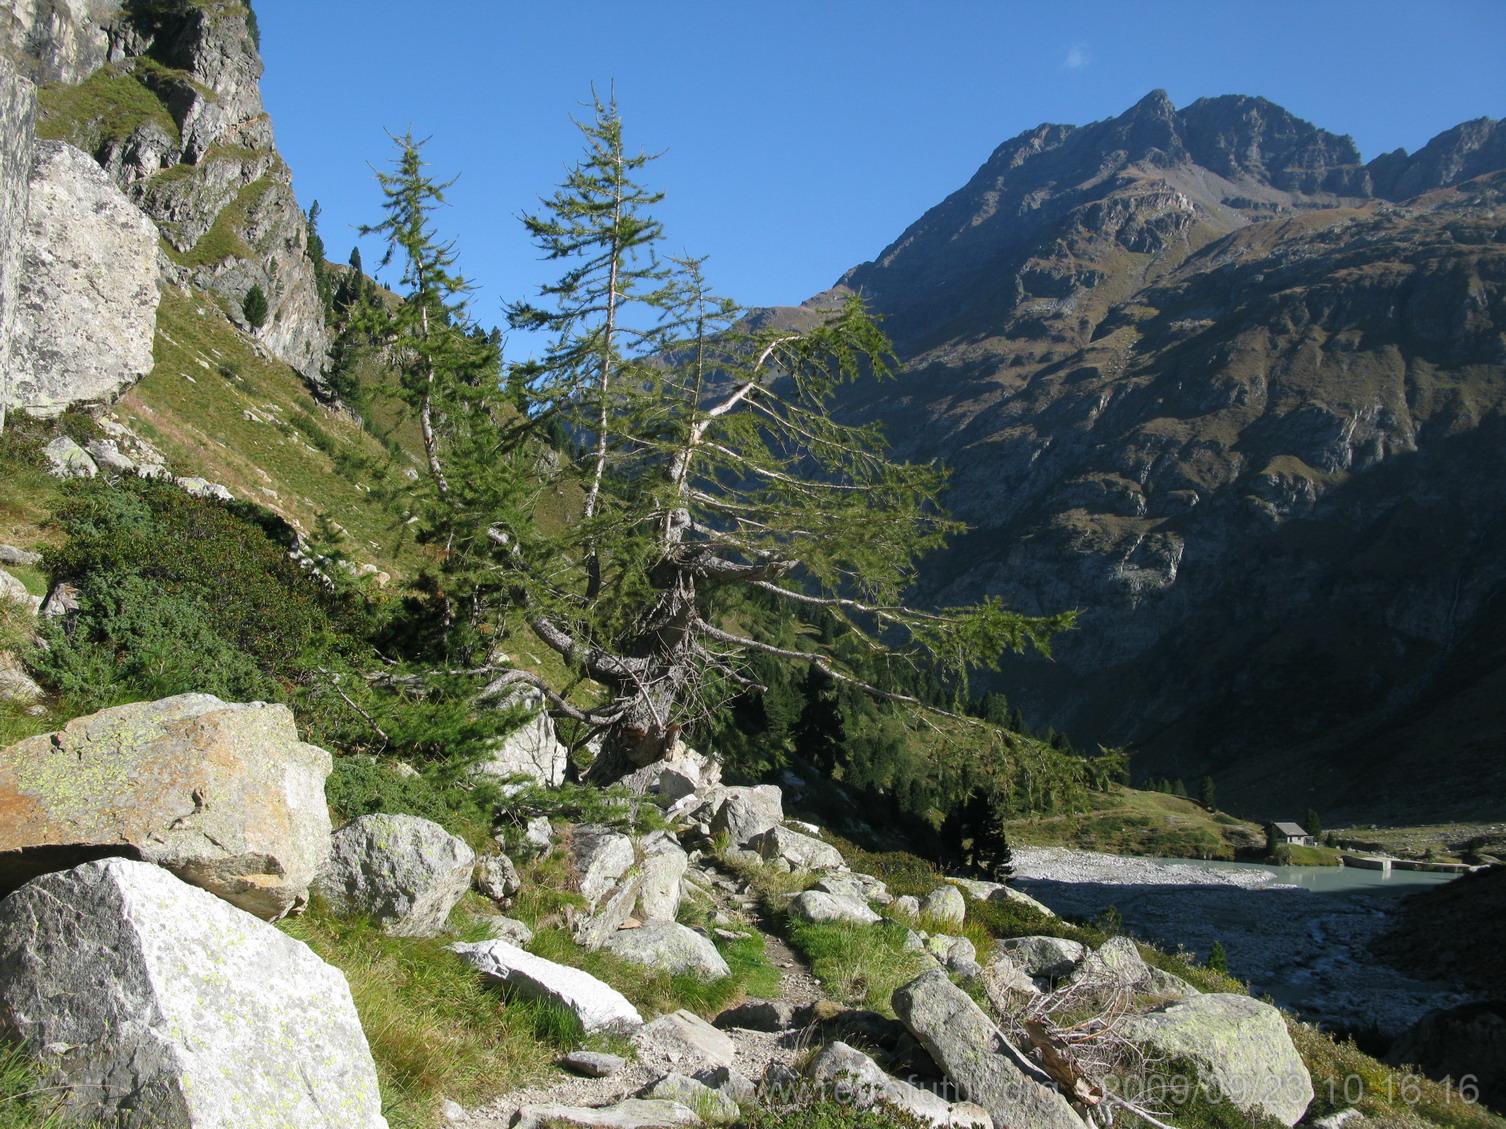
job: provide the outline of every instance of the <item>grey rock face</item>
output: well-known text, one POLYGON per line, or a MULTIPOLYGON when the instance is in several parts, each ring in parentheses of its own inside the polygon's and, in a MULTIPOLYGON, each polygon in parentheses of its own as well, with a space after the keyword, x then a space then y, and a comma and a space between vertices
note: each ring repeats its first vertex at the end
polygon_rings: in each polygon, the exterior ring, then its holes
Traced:
POLYGON ((33 1045, 66 1047, 55 1060, 54 1082, 65 1087, 67 1108, 123 1126, 192 1129, 231 1125, 275 1129, 293 1125, 347 1129, 385 1128, 375 1068, 344 977, 282 932, 147 863, 109 858, 35 879, 0 903, 0 1024, 33 1045))
POLYGON ((429 937, 440 933, 451 910, 470 886, 475 855, 469 846, 432 821, 409 815, 371 814, 352 821, 332 836, 329 860, 316 877, 311 891, 326 899, 335 913, 367 915, 391 936, 429 937))
POLYGON ((814 923, 849 922, 860 924, 874 924, 882 918, 865 903, 859 900, 808 889, 790 900, 788 911, 793 918, 814 923))
POLYGON ((16 336, 17 306, 22 265, 32 159, 35 100, 35 87, 17 73, 8 59, 0 55, 0 413, 8 406, 13 342, 16 336))
POLYGON ((1030 1125, 1034 1129, 1083 1129, 1083 1123, 1041 1069, 1013 1049, 974 1001, 939 970, 928 972, 895 991, 892 1002, 896 1014, 960 1090, 964 1097, 990 1111, 997 1129, 1013 1125, 1030 1125))
POLYGON ((226 703, 210 695, 182 695, 153 702, 114 707, 69 722, 60 732, 25 739, 0 752, 0 807, 15 816, 0 822, 0 889, 9 890, 36 875, 108 853, 139 857, 172 870, 177 876, 261 917, 276 918, 304 902, 309 884, 329 851, 329 820, 323 786, 333 764, 327 751, 299 742, 291 711, 280 705, 226 703))
POLYGON ((1129 1041, 1161 1055, 1184 1058, 1197 1064, 1201 1080, 1216 1086, 1232 1103, 1248 1111, 1262 1111, 1292 1126, 1302 1117, 1314 1095, 1308 1071, 1296 1051, 1279 1010, 1245 995, 1209 994, 1175 1002, 1159 1010, 1126 1019, 1120 1029, 1129 1041))
POLYGON ((706 980, 717 979, 730 975, 730 969, 711 941, 676 921, 648 921, 635 929, 620 929, 606 937, 604 948, 616 955, 644 967, 679 974, 691 974, 706 980))
POLYGON ((776 825, 758 839, 758 852, 767 860, 783 859, 793 867, 803 869, 835 869, 845 865, 841 853, 833 846, 813 837, 776 825))
POLYGON ((12 0, 0 17, 0 38, 17 47, 36 82, 79 83, 105 62, 110 44, 101 22, 118 7, 112 0, 12 0))
POLYGON ((572 829, 570 843, 570 858, 578 879, 579 889, 591 907, 595 908, 605 894, 610 892, 634 864, 635 856, 632 841, 625 835, 603 825, 581 824, 572 829))
POLYGON ((76 442, 65 436, 61 436, 47 443, 43 450, 43 454, 48 463, 49 473, 58 478, 66 480, 74 478, 92 478, 98 474, 98 468, 92 459, 76 442))
POLYGON ((29 194, 26 235, 12 363, 16 373, 9 392, 11 404, 34 414, 54 415, 75 402, 108 400, 151 369, 158 294, 158 232, 152 223, 131 203, 88 156, 64 142, 37 142, 29 194))
POLYGON ((529 953, 504 941, 454 944, 448 947, 483 975, 504 984, 528 997, 545 999, 572 1012, 579 1019, 585 1032, 624 1033, 634 1031, 642 1026, 642 1018, 629 1001, 614 989, 584 971, 564 966, 529 953))
POLYGON ((480 859, 475 866, 473 882, 478 891, 500 905, 505 905, 521 888, 521 880, 513 863, 506 855, 491 855, 480 859))
POLYGON ((520 703, 537 711, 518 728, 495 742, 486 759, 475 765, 471 771, 476 775, 498 777, 523 776, 548 786, 554 786, 563 782, 569 754, 557 738, 552 720, 543 710, 543 697, 537 689, 528 687, 517 689, 498 703, 498 709, 520 703))
POLYGON ((0 544, 0 565, 23 566, 31 566, 40 563, 42 555, 7 544, 0 544))
POLYGON ((1127 989, 1158 995, 1164 998, 1179 998, 1198 995, 1198 991, 1178 977, 1149 965, 1142 959, 1134 942, 1125 937, 1114 937, 1095 950, 1087 953, 1071 976, 1072 984, 1084 986, 1088 991, 1109 992, 1127 989))
POLYGON ((751 999, 724 1011, 715 1018, 714 1025, 720 1028, 740 1028, 768 1032, 780 1032, 792 1029, 796 1024, 796 1006, 788 1000, 768 1000, 751 999))
POLYGON ((712 817, 710 827, 712 834, 727 834, 734 846, 747 848, 759 835, 781 824, 783 817, 782 792, 776 785, 762 785, 755 787, 729 787, 720 805, 712 817))

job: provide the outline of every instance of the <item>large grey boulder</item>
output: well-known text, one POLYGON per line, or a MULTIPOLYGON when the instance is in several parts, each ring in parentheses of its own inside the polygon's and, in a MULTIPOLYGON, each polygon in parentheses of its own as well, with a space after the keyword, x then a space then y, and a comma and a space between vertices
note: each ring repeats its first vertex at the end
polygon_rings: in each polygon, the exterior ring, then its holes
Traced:
POLYGON ((634 864, 635 854, 632 841, 628 836, 603 825, 581 824, 573 828, 570 836, 569 857, 577 878, 580 892, 593 909, 607 893, 613 890, 634 864))
POLYGON ((806 1077, 819 1085, 819 1091, 839 1101, 851 1102, 856 1109, 867 1109, 881 1102, 896 1106, 939 1126, 950 1124, 951 1104, 936 1094, 890 1077, 873 1059, 843 1042, 837 1040, 820 1049, 804 1067, 806 1077))
POLYGON ((526 997, 543 999, 569 1011, 577 1017, 586 1033, 627 1033, 642 1027, 642 1018, 630 1002, 617 991, 588 973, 538 957, 504 941, 495 940, 473 943, 458 943, 448 947, 486 977, 504 984, 526 997))
POLYGON ((783 823, 782 791, 775 785, 761 785, 754 787, 732 787, 725 789, 725 793, 710 822, 710 829, 713 835, 726 834, 734 847, 748 848, 757 837, 783 823))
POLYGON ((795 868, 813 870, 833 870, 844 866, 844 860, 837 848, 818 839, 777 825, 758 838, 757 850, 765 860, 783 859, 795 868))
POLYGON ((59 732, 24 739, 0 753, 0 893, 12 890, 31 877, 106 855, 136 857, 168 868, 179 877, 263 918, 275 918, 304 903, 309 885, 330 852, 330 826, 323 785, 333 766, 328 752, 298 740, 292 712, 282 705, 226 703, 210 695, 193 694, 114 707, 71 721, 59 732))
POLYGON ((875 924, 882 918, 865 903, 853 898, 808 889, 791 899, 788 908, 789 915, 795 919, 812 923, 840 923, 875 924))
POLYGON ((892 1000, 895 1013, 964 1095, 991 1113, 996 1129, 1028 1124, 1033 1129, 1084 1129, 1084 1124, 1043 1070, 1012 1047, 978 1005, 939 968, 923 974, 895 991, 892 1000))
POLYGON ((61 141, 37 142, 29 194, 27 230, 12 361, 11 404, 34 414, 55 415, 72 403, 109 400, 151 370, 158 295, 159 232, 153 223, 128 199, 88 154, 61 141))
POLYGON ((705 981, 730 976, 730 969, 711 941, 678 922, 658 920, 646 922, 636 929, 620 929, 606 938, 604 948, 620 957, 644 967, 676 974, 691 974, 705 981))
POLYGON ((1121 1036, 1154 1055, 1185 1060, 1195 1064, 1201 1081, 1214 1087, 1238 1107, 1248 1112, 1264 1112, 1292 1126, 1303 1116, 1314 1095, 1310 1075, 1293 1044, 1281 1012, 1272 1006, 1239 994, 1210 994, 1177 1001, 1151 1012, 1126 1018, 1120 1025, 1121 1036))
POLYGON ((475 776, 499 778, 521 776, 551 787, 563 782, 568 764, 568 751, 558 739, 552 720, 545 711, 542 693, 534 687, 517 687, 498 701, 497 707, 523 706, 533 711, 517 729, 491 743, 487 756, 470 770, 475 776))
POLYGON ((150 864, 112 857, 36 878, 0 902, 0 1032, 57 1052, 48 1060, 66 1107, 91 1124, 97 1118, 126 1129, 288 1129, 374 1129, 385 1126, 374 1065, 344 976, 281 931, 150 864))
POLYGON ((475 859, 474 850, 435 822, 411 815, 379 813, 361 816, 332 835, 329 859, 312 885, 312 892, 324 898, 338 915, 366 915, 390 936, 433 937, 443 930, 450 911, 470 887, 475 859))

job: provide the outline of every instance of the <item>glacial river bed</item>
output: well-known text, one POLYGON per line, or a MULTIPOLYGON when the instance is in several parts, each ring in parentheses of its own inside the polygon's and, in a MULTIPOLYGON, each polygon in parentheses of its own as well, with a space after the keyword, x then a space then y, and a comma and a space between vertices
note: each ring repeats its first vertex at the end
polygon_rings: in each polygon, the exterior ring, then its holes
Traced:
POLYGON ((1343 1029, 1373 1029, 1393 1038, 1431 1009, 1459 1004, 1472 997, 1445 984, 1414 979, 1370 957, 1367 942, 1387 927, 1387 914, 1406 895, 1452 879, 1449 875, 1402 871, 1387 874, 1355 868, 1304 868, 1111 856, 1063 848, 1022 848, 1013 851, 1017 886, 1062 915, 1092 919, 1112 905, 1118 910, 1130 932, 1173 952, 1179 945, 1205 958, 1215 940, 1224 942, 1231 973, 1306 1019, 1343 1029))

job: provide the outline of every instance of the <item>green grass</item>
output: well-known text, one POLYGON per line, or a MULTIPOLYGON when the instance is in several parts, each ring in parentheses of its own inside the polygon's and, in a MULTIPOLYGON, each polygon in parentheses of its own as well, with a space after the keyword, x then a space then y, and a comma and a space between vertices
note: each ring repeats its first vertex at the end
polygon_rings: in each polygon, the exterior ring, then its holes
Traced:
POLYGON ((892 1017, 891 999, 894 990, 936 965, 926 954, 905 950, 906 928, 898 922, 875 925, 861 925, 853 923, 809 923, 791 921, 788 926, 789 939, 810 961, 812 972, 828 995, 841 1002, 870 1009, 892 1017))
POLYGON ((1301 866, 1341 866, 1342 851, 1325 847, 1310 847, 1298 845, 1287 845, 1278 849, 1280 858, 1284 865, 1301 866))
POLYGON ((72 86, 48 83, 38 93, 37 137, 45 139, 67 141, 88 153, 94 153, 106 142, 125 138, 147 123, 156 123, 167 136, 177 142, 182 140, 178 126, 160 99, 144 84, 155 64, 134 71, 116 64, 109 64, 97 71, 82 83, 72 86))
POLYGON ((1166 857, 1234 859, 1237 853, 1253 849, 1264 843, 1264 834, 1260 827, 1218 812, 1210 812, 1192 800, 1163 793, 1117 787, 1109 792, 1090 795, 1090 810, 1012 820, 1005 826, 1011 842, 1016 845, 1063 846, 1115 854, 1166 857))
POLYGON ((365 920, 340 920, 315 907, 303 916, 284 920, 278 926, 345 973, 379 1072, 385 1114, 394 1129, 418 1129, 436 1124, 440 1102, 447 1097, 469 1107, 509 1090, 541 1079, 558 1053, 574 1045, 576 1032, 555 1013, 534 1003, 509 999, 487 987, 470 967, 444 948, 446 939, 389 938, 365 920))
POLYGON ((64 1121, 55 1113, 60 1091, 46 1085, 41 1068, 18 1047, 0 1045, 0 1129, 59 1129, 64 1121))

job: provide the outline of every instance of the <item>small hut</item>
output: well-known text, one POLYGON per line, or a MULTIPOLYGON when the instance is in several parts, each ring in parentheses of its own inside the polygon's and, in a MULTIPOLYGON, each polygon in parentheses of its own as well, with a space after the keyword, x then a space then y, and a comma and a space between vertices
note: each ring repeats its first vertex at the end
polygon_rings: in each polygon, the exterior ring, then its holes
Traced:
POLYGON ((1289 845, 1310 846, 1314 845, 1313 837, 1300 825, 1293 822, 1277 822, 1272 825, 1273 831, 1272 846, 1284 844, 1289 845))

